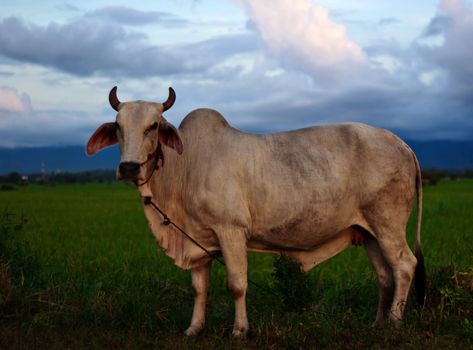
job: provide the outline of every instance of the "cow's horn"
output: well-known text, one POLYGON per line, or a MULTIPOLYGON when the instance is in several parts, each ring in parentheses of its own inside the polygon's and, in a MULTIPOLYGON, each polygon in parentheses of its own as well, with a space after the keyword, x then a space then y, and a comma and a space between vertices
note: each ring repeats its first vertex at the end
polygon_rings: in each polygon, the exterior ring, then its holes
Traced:
POLYGON ((119 106, 121 102, 119 100, 116 93, 117 91, 117 86, 114 86, 111 90, 109 94, 109 101, 112 108, 117 111, 119 110, 119 106))
POLYGON ((168 98, 163 104, 163 112, 171 108, 175 101, 176 97, 176 96, 175 92, 172 87, 169 87, 169 94, 168 98))

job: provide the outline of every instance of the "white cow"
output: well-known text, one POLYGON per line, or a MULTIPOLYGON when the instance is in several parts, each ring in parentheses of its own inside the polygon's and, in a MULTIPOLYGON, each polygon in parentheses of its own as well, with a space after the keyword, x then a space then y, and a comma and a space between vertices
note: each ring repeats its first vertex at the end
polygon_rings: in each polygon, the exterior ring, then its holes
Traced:
MULTIPOLYGON (((340 252, 352 242, 363 243, 378 277, 380 296, 375 326, 389 319, 399 326, 415 269, 421 301, 425 279, 420 239, 422 192, 419 164, 412 150, 401 140, 389 131, 358 123, 347 123, 307 128, 293 131, 263 135, 246 133, 231 127, 221 114, 211 109, 199 109, 192 112, 183 120, 178 130, 164 119, 162 113, 171 107, 175 99, 174 91, 170 87, 168 100, 162 104, 142 101, 119 102, 114 86, 109 95, 110 104, 118 113, 115 122, 104 124, 95 131, 87 145, 87 154, 92 155, 103 148, 118 142, 122 158, 117 173, 117 178, 134 181, 143 197, 149 196, 170 218, 209 251, 222 254, 226 263, 229 288, 235 300, 235 318, 233 335, 243 337, 248 329, 245 299, 247 288, 247 251, 285 254, 300 264, 302 270, 306 271, 340 252), (416 245, 416 257, 411 251, 406 241, 405 233, 416 192, 418 209, 416 245)), ((192 284, 195 290, 195 303, 191 324, 185 333, 192 336, 203 329, 211 259, 207 254, 173 226, 163 224, 163 218, 151 205, 145 205, 144 209, 151 229, 159 244, 178 267, 192 270, 192 284)))

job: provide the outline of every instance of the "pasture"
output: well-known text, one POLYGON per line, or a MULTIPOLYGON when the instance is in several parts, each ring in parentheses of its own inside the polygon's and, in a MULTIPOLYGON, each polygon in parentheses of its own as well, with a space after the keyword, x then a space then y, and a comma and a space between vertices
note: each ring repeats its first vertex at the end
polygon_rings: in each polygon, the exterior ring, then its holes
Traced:
MULTIPOLYGON (((193 300, 190 273, 174 266, 156 244, 147 226, 139 196, 134 188, 118 183, 109 184, 63 185, 54 187, 30 186, 0 192, 0 348, 160 348, 164 349, 253 348, 389 349, 394 348, 473 348, 473 180, 444 181, 424 189, 424 205, 422 237, 428 281, 426 305, 422 308, 415 305, 414 289, 405 312, 405 326, 400 331, 389 327, 374 329, 369 327, 375 317, 378 293, 375 277, 363 248, 352 246, 341 254, 313 269, 304 283, 311 291, 291 289, 290 280, 282 274, 274 275, 275 256, 250 254, 249 278, 277 293, 285 293, 291 297, 281 298, 250 285, 247 299, 250 330, 248 338, 242 341, 232 339, 233 301, 226 287, 225 270, 217 264, 213 266, 205 330, 195 338, 184 338, 183 333, 191 319, 193 300)), ((408 229, 410 246, 414 241, 414 215, 408 229)))

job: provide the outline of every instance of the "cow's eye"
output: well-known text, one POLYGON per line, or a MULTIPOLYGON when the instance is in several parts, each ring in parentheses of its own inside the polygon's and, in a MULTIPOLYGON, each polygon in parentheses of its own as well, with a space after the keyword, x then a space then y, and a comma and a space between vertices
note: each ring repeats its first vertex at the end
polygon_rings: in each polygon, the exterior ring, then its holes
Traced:
POLYGON ((153 131, 154 130, 156 130, 158 126, 158 123, 156 122, 154 123, 149 127, 146 129, 144 133, 146 134, 144 135, 146 135, 153 131))

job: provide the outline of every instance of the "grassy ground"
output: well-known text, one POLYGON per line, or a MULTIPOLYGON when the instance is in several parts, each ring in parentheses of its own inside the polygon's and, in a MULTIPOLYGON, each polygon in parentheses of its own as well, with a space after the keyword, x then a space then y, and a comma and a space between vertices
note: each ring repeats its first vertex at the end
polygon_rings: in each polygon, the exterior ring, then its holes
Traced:
MULTIPOLYGON (((214 264, 212 274, 206 328, 202 334, 193 339, 185 338, 182 333, 189 323, 192 311, 193 297, 189 273, 174 266, 156 246, 145 220, 139 197, 134 189, 121 184, 44 187, 30 186, 0 193, 0 348, 172 348, 325 348, 329 349, 444 348, 473 348, 473 180, 441 182, 436 186, 426 188, 424 199, 423 243, 428 277, 427 301, 425 308, 417 308, 412 297, 406 310, 406 321, 403 330, 369 328, 375 316, 378 291, 374 275, 363 248, 351 247, 341 254, 311 271, 308 276, 309 294, 302 290, 297 308, 280 298, 249 286, 248 309, 251 330, 247 340, 238 341, 231 338, 233 302, 227 290, 224 269, 214 264)), ((250 255, 249 276, 253 281, 277 290, 284 283, 275 283, 273 272, 274 257, 267 255, 250 255)), ((413 242, 414 220, 409 226, 409 242, 413 242)))

